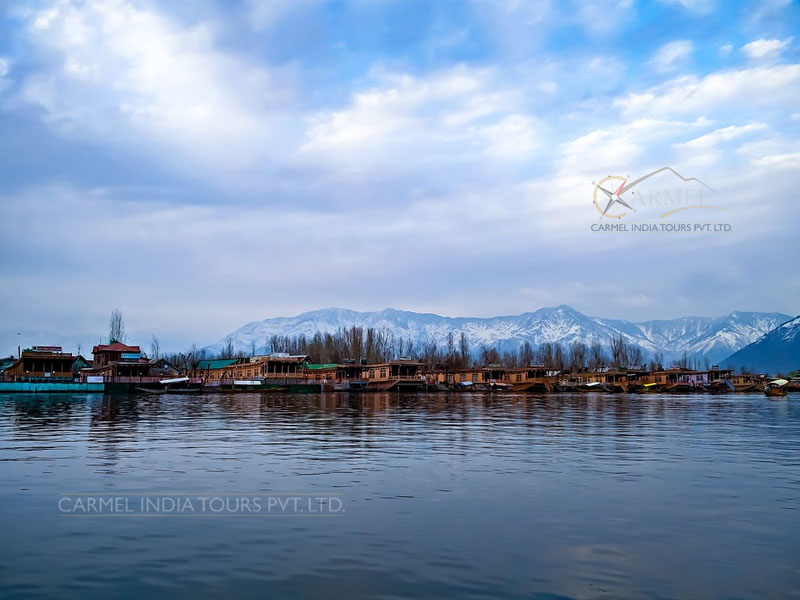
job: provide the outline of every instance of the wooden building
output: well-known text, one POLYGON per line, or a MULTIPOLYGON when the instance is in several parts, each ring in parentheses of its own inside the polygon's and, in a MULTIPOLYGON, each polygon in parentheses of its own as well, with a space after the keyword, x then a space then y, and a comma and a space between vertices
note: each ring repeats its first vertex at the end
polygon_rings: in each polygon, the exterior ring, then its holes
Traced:
POLYGON ((22 351, 19 358, 4 370, 4 377, 6 381, 27 381, 43 379, 52 380, 73 381, 77 356, 63 352, 61 346, 33 346, 22 351))
POLYGON ((374 364, 348 363, 337 365, 336 372, 336 389, 356 391, 360 390, 379 391, 411 389, 424 389, 427 383, 424 371, 424 363, 406 359, 398 359, 383 363, 374 364))
POLYGON ((143 383, 151 381, 157 381, 159 377, 150 375, 151 364, 149 360, 143 356, 139 346, 130 346, 119 342, 115 342, 111 344, 94 346, 92 351, 93 359, 91 368, 81 370, 81 378, 86 380, 90 377, 102 377, 105 382, 130 383, 143 383))
POLYGON ((225 368, 237 363, 237 359, 213 359, 209 360, 199 360, 193 374, 205 383, 221 381, 225 372, 225 368))
POLYGON ((570 373, 565 382, 567 388, 573 387, 579 391, 591 391, 593 385, 597 391, 622 392, 633 392, 644 391, 644 384, 648 382, 646 378, 647 371, 636 369, 625 369, 600 368, 570 373))
POLYGON ((511 385, 513 391, 537 391, 548 392, 552 391, 557 380, 557 376, 553 374, 543 365, 534 365, 527 367, 513 368, 506 371, 503 375, 503 382, 511 385))
MULTIPOLYGON (((643 378, 647 384, 654 384, 658 391, 672 392, 713 391, 724 386, 728 387, 726 382, 730 381, 732 370, 715 368, 710 370, 696 370, 679 367, 672 367, 666 370, 650 372, 643 378)), ((727 388, 731 391, 735 391, 735 386, 727 388)))
POLYGON ((279 382, 298 381, 306 379, 305 366, 307 355, 272 354, 232 359, 222 359, 202 361, 198 363, 198 375, 203 377, 205 383, 212 385, 219 383, 230 383, 236 381, 252 381, 279 382))

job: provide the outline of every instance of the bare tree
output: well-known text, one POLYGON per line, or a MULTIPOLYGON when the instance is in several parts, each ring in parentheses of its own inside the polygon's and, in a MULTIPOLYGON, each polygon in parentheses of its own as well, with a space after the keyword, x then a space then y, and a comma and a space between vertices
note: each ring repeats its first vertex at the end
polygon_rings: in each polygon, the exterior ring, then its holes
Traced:
POLYGON ((225 359, 230 359, 234 358, 234 349, 231 338, 228 338, 224 347, 220 354, 220 358, 225 359))
POLYGON ((578 341, 574 341, 570 348, 569 365, 571 370, 580 372, 586 365, 587 355, 587 347, 585 343, 578 341))
POLYGON ((529 341, 525 341, 520 348, 519 353, 519 358, 521 366, 527 367, 532 365, 535 360, 535 354, 533 349, 529 341))
POLYGON ((491 348, 484 345, 481 348, 481 364, 485 366, 490 365, 496 364, 500 364, 501 360, 500 354, 496 348, 492 347, 491 348))
POLYGON ((566 366, 566 360, 565 353, 561 344, 557 342, 554 346, 553 357, 553 367, 560 371, 564 370, 566 366))
POLYGON ((589 365, 595 369, 606 366, 606 356, 602 344, 598 341, 591 343, 589 354, 590 354, 589 365))
POLYGON ((627 359, 627 367, 639 367, 644 365, 645 361, 643 353, 641 349, 638 345, 633 344, 629 344, 628 348, 627 359))
POLYGON ((511 352, 507 351, 503 353, 501 360, 501 364, 506 367, 513 368, 519 366, 519 355, 515 352, 511 352))
POLYGON ((158 360, 160 357, 160 342, 154 333, 151 337, 151 358, 154 360, 158 360))
POLYGON ((109 322, 109 343, 112 344, 116 342, 124 342, 126 336, 124 323, 122 313, 118 308, 112 311, 109 322))
POLYGON ((555 368, 555 345, 551 342, 544 342, 539 345, 538 354, 538 361, 549 369, 555 368))
POLYGON ((461 367, 466 367, 469 365, 470 355, 469 343, 467 339, 466 334, 462 331, 460 335, 459 348, 461 367))
POLYGON ((611 342, 611 347, 612 363, 615 367, 619 368, 627 366, 628 350, 628 345, 624 338, 620 337, 614 337, 611 342))

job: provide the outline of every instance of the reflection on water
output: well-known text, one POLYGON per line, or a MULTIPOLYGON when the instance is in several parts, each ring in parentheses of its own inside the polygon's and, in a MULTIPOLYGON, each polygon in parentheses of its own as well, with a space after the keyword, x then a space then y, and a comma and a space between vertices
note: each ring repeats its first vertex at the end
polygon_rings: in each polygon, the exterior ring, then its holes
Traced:
POLYGON ((221 596, 422 598, 555 597, 778 597, 800 594, 800 546, 795 538, 800 522, 800 413, 796 401, 776 401, 757 396, 673 396, 477 394, 367 395, 210 394, 199 396, 102 397, 98 395, 0 396, 0 513, 4 522, 0 564, 0 597, 221 596), (57 513, 58 494, 79 492, 156 493, 341 493, 347 513, 338 519, 152 518, 64 518, 57 513))

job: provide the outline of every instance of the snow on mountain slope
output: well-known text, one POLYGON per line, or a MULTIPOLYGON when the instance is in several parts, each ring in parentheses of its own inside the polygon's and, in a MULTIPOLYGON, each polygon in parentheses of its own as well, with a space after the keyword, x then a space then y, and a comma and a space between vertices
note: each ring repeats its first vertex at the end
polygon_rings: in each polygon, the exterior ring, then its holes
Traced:
POLYGON ((518 315, 486 318, 450 317, 392 309, 369 312, 361 312, 338 308, 331 308, 307 312, 294 317, 281 317, 248 323, 216 343, 206 347, 207 352, 220 352, 229 338, 237 351, 262 353, 270 351, 269 338, 273 335, 312 337, 316 332, 331 333, 342 327, 357 326, 387 330, 397 339, 411 340, 417 348, 432 340, 441 346, 446 345, 448 334, 452 332, 457 337, 464 332, 472 349, 476 350, 483 346, 498 346, 502 351, 515 350, 527 340, 535 347, 544 342, 556 342, 566 345, 579 341, 589 345, 597 341, 607 347, 614 337, 621 336, 649 353, 661 352, 668 361, 679 356, 685 351, 690 355, 702 354, 715 361, 754 341, 790 317, 776 313, 757 313, 735 312, 723 317, 689 317, 666 321, 633 322, 589 317, 566 305, 560 305, 518 315))
POLYGON ((644 336, 658 346, 665 349, 665 353, 672 352, 706 356, 711 362, 717 362, 739 349, 756 340, 776 327, 790 316, 778 313, 734 312, 726 316, 713 318, 703 317, 688 317, 665 321, 650 321, 637 324, 644 336))
POLYGON ((738 368, 743 367, 753 371, 774 374, 781 373, 786 374, 791 371, 800 369, 800 315, 780 325, 756 341, 744 347, 727 358, 722 363, 738 368))

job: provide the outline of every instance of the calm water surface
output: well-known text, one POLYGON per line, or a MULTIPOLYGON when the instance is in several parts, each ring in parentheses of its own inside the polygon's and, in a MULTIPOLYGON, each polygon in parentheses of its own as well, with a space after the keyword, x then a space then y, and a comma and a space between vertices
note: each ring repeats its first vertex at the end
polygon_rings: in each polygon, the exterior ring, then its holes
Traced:
POLYGON ((212 394, 200 396, 106 397, 98 395, 0 396, 0 597, 66 598, 153 597, 387 598, 783 598, 800 595, 800 401, 770 400, 757 395, 681 396, 459 394, 347 396, 212 394), (340 493, 346 512, 337 518, 137 517, 64 518, 58 511, 59 494, 76 492, 163 493, 340 493))

